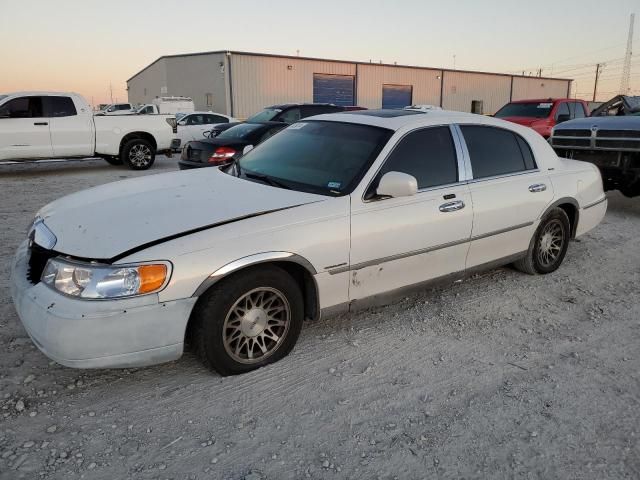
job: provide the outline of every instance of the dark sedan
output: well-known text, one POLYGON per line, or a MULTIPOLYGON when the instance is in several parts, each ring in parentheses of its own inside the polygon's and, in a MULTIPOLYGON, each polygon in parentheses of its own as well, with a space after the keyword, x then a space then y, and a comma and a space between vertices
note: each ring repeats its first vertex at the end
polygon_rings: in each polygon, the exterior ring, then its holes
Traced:
POLYGON ((203 140, 189 142, 184 146, 179 163, 179 169, 185 169, 227 165, 239 159, 243 155, 245 148, 249 146, 254 147, 289 125, 281 122, 264 122, 262 123, 244 123, 238 124, 220 133, 217 137, 203 140))

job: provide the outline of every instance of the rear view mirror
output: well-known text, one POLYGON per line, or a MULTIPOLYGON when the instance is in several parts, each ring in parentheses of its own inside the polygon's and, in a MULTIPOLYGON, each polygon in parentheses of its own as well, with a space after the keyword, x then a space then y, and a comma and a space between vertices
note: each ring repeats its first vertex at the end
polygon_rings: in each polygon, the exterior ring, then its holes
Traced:
POLYGON ((395 197, 402 197, 415 195, 417 192, 417 181, 414 176, 401 172, 391 171, 384 174, 380 180, 376 192, 378 196, 395 197))

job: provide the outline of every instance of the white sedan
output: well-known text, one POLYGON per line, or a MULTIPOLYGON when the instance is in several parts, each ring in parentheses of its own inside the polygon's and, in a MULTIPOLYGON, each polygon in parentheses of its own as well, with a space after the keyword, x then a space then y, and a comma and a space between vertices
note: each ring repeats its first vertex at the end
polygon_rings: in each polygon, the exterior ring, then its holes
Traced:
POLYGON ((208 133, 212 127, 221 124, 238 122, 238 120, 229 116, 212 112, 191 112, 179 117, 177 124, 177 133, 176 137, 180 140, 182 146, 191 141, 201 140, 208 137, 208 133))
POLYGON ((529 128, 487 117, 447 111, 418 112, 381 110, 322 115, 299 121, 258 146, 225 171, 214 168, 155 175, 108 184, 69 195, 42 208, 16 255, 12 273, 12 294, 16 309, 34 343, 53 360, 71 367, 133 367, 179 359, 187 339, 205 364, 225 375, 246 372, 285 357, 295 345, 304 320, 378 303, 439 280, 454 280, 477 270, 510 263, 529 274, 549 274, 561 265, 570 241, 597 226, 608 208, 599 171, 591 164, 558 158, 544 139, 529 128))

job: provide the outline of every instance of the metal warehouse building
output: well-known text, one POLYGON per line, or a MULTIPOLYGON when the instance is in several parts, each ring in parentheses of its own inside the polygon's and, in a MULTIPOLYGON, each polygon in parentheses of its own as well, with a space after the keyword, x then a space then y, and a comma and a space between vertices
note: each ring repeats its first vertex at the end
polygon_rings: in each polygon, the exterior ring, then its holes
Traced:
POLYGON ((187 96, 193 98, 197 110, 210 110, 241 118, 246 118, 266 106, 281 103, 314 102, 327 102, 339 105, 357 105, 369 108, 397 108, 412 104, 427 104, 438 105, 449 110, 491 114, 511 100, 534 98, 569 97, 572 80, 401 65, 357 62, 231 51, 208 52, 162 56, 126 81, 130 103, 147 103, 158 96, 187 96))

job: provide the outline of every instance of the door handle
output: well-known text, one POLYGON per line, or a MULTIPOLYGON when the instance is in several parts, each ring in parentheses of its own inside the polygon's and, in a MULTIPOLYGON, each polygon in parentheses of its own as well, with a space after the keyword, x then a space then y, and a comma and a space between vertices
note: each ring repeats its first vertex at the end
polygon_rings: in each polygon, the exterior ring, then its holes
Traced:
POLYGON ((533 193, 542 192, 546 190, 547 188, 548 187, 544 184, 540 183, 541 184, 535 184, 531 185, 528 187, 529 191, 533 193))
POLYGON ((39 126, 44 126, 48 125, 48 122, 34 122, 34 125, 39 126))
POLYGON ((439 206, 439 211, 444 213, 451 212, 463 209, 465 207, 465 203, 461 200, 455 200, 457 201, 449 202, 445 203, 439 206))

